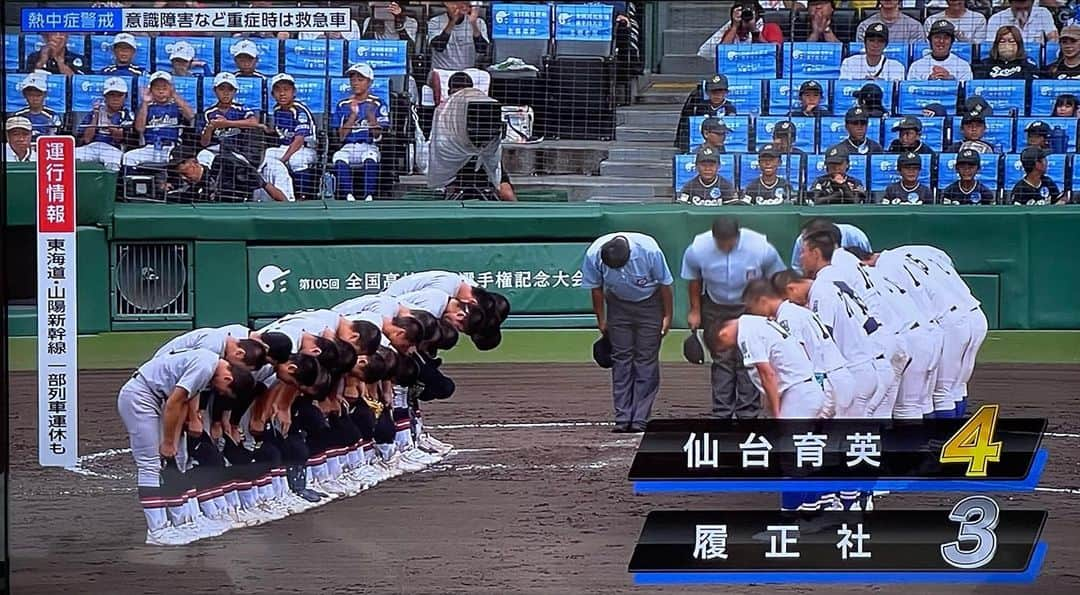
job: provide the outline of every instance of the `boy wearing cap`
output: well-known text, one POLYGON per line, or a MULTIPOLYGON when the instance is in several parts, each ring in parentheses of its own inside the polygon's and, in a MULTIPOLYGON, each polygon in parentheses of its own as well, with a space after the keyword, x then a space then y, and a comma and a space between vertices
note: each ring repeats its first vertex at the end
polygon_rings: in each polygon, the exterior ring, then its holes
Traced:
POLYGON ((718 174, 719 154, 710 147, 702 147, 698 152, 695 159, 697 175, 682 187, 677 196, 677 202, 688 204, 714 206, 738 202, 737 191, 732 183, 718 174))
POLYGON ((792 154, 805 156, 806 152, 801 149, 794 146, 794 141, 796 137, 796 123, 786 120, 775 123, 772 132, 772 145, 779 154, 792 154))
POLYGON ((197 131, 200 136, 200 145, 213 152, 217 152, 222 141, 228 139, 235 139, 243 129, 252 129, 262 127, 254 112, 234 101, 238 88, 238 84, 234 75, 224 71, 214 77, 214 93, 218 102, 205 110, 197 122, 197 131))
POLYGON ((725 123, 719 118, 713 117, 709 117, 702 120, 701 133, 704 141, 702 146, 711 148, 719 154, 727 153, 725 146, 726 136, 729 130, 725 123))
POLYGON ((864 53, 855 53, 842 61, 839 79, 876 80, 887 80, 894 81, 903 80, 905 75, 905 68, 899 61, 885 57, 884 50, 889 41, 889 29, 882 23, 874 23, 867 27, 864 33, 864 53))
MULTIPOLYGON (((744 202, 757 205, 776 205, 795 202, 795 191, 787 180, 777 175, 780 163, 780 152, 774 145, 768 144, 761 148, 758 155, 759 177, 747 185, 743 192, 744 202)), ((792 173, 798 176, 798 169, 793 169, 792 173)))
POLYGON ((186 41, 179 41, 165 46, 168 53, 171 69, 170 73, 174 76, 211 76, 213 73, 209 71, 208 66, 205 61, 196 59, 195 49, 191 44, 186 41), (197 66, 202 69, 201 73, 194 70, 197 66))
POLYGON ((31 141, 32 127, 29 120, 20 116, 14 116, 7 119, 5 126, 6 141, 5 146, 5 162, 35 162, 36 158, 31 141))
POLYGON ((132 61, 135 55, 137 48, 137 43, 136 39, 133 35, 126 33, 120 33, 115 36, 112 45, 112 51, 115 59, 114 63, 106 66, 102 69, 101 74, 111 74, 133 76, 141 76, 145 68, 133 64, 132 61))
POLYGON ((720 116, 729 115, 734 115, 737 113, 736 106, 728 100, 729 83, 727 77, 722 74, 716 74, 705 83, 705 90, 708 96, 708 102, 703 113, 694 115, 720 116))
POLYGON ((96 108, 85 116, 76 129, 76 134, 82 137, 83 146, 77 147, 75 153, 76 160, 98 162, 115 171, 119 170, 123 156, 123 146, 127 132, 134 125, 135 120, 127 106, 128 83, 121 77, 110 77, 104 81, 103 93, 104 102, 96 102, 96 108))
POLYGON ((898 132, 898 138, 893 140, 889 148, 889 153, 901 153, 912 152, 918 154, 929 154, 933 155, 935 152, 921 140, 921 134, 922 124, 919 119, 911 116, 906 116, 891 128, 894 132, 898 132))
POLYGON ((822 91, 822 86, 817 80, 809 80, 802 83, 799 90, 800 108, 791 112, 790 115, 794 116, 817 117, 830 115, 830 111, 821 105, 822 91))
POLYGON ((880 10, 862 21, 857 28, 856 41, 863 41, 869 28, 876 24, 880 24, 888 29, 890 38, 896 43, 916 43, 922 41, 924 34, 923 25, 900 10, 900 0, 878 0, 880 10))
POLYGON ((907 80, 950 80, 967 81, 972 79, 972 71, 969 63, 951 52, 952 46, 956 37, 954 24, 947 20, 939 20, 931 26, 928 36, 932 52, 911 64, 908 70, 907 80))
POLYGON ((883 117, 887 113, 883 104, 884 93, 881 87, 874 83, 867 83, 858 90, 852 94, 856 101, 856 106, 861 108, 867 113, 868 117, 875 118, 883 117))
POLYGON ((1049 152, 1050 147, 1049 138, 1051 131, 1050 126, 1046 123, 1042 121, 1032 121, 1025 127, 1026 139, 1026 143, 1025 147, 1035 147, 1040 148, 1049 152))
POLYGON ((846 155, 854 153, 864 155, 881 153, 885 152, 882 146, 874 140, 867 138, 867 133, 869 121, 869 114, 862 107, 852 107, 845 113, 845 127, 849 136, 828 149, 825 153, 832 153, 834 149, 846 155))
POLYGON ((925 20, 924 25, 928 33, 934 23, 940 20, 947 20, 954 25, 956 32, 956 38, 959 42, 976 44, 986 42, 987 34, 987 18, 980 13, 967 9, 966 0, 946 0, 946 10, 931 15, 925 20))
POLYGON ((932 204, 933 198, 931 190, 924 184, 920 183, 919 176, 922 166, 922 161, 918 152, 908 151, 900 154, 897 159, 897 169, 900 174, 900 180, 887 186, 881 204, 892 204, 896 205, 903 204, 932 204))
POLYGON ((811 196, 810 203, 815 204, 850 204, 865 203, 867 195, 866 188, 859 182, 851 178, 847 174, 849 163, 848 153, 833 147, 827 153, 825 159, 827 173, 816 179, 811 188, 811 196))
POLYGON ((959 151, 956 158, 956 172, 959 178, 944 189, 941 196, 943 204, 953 205, 996 204, 994 194, 985 184, 975 179, 980 167, 980 152, 970 148, 966 148, 959 151))
POLYGON ((1009 201, 1015 205, 1031 205, 1065 204, 1067 201, 1064 195, 1060 193, 1058 188, 1054 181, 1047 176, 1047 168, 1046 157, 1051 153, 1039 147, 1029 146, 1022 151, 1020 158, 1021 164, 1026 175, 1013 186, 1009 201))
POLYGON ((48 75, 41 72, 35 72, 26 76, 17 86, 26 101, 27 106, 16 111, 11 115, 23 117, 30 121, 32 128, 32 140, 41 135, 56 135, 62 126, 62 120, 60 116, 44 105, 48 88, 48 75))
POLYGON ((287 73, 279 73, 270 80, 271 91, 276 103, 271 112, 268 131, 278 138, 278 146, 266 148, 265 159, 278 161, 286 165, 290 172, 298 177, 298 186, 302 195, 313 197, 315 184, 312 167, 316 158, 315 150, 316 142, 316 120, 309 108, 302 103, 295 100, 295 79, 287 73))
POLYGON ((1060 51, 1058 60, 1047 69, 1047 77, 1055 79, 1080 79, 1080 26, 1071 25, 1062 29, 1060 36, 1060 51))
POLYGON ((82 55, 69 51, 67 47, 68 33, 55 32, 42 34, 41 38, 44 43, 40 49, 30 54, 26 59, 27 70, 44 71, 53 74, 61 74, 67 76, 71 76, 75 74, 90 74, 89 63, 82 55))
POLYGON ((268 77, 255 69, 259 53, 258 46, 253 42, 247 39, 243 39, 230 47, 230 53, 233 57, 237 70, 234 74, 238 77, 253 77, 265 80, 268 77))
POLYGON ((156 71, 149 77, 149 88, 145 90, 135 120, 135 129, 143 136, 144 146, 125 152, 123 162, 125 166, 136 167, 143 163, 158 160, 164 162, 170 159, 174 147, 180 142, 182 125, 194 121, 195 114, 193 110, 175 89, 172 83, 172 75, 163 71, 156 71), (161 152, 157 153, 160 145, 161 152))
POLYGON ((962 139, 954 142, 948 146, 946 152, 959 153, 967 149, 973 150, 979 153, 995 153, 995 148, 983 139, 986 131, 985 117, 980 113, 969 111, 962 116, 961 125, 962 139))
POLYGON ((338 102, 333 120, 337 125, 338 138, 344 145, 332 155, 337 182, 337 197, 355 201, 352 166, 363 166, 363 197, 369 201, 376 192, 381 154, 376 144, 381 140, 383 129, 390 125, 388 106, 383 105, 379 98, 369 93, 374 77, 373 69, 367 63, 356 63, 347 70, 353 95, 338 102))

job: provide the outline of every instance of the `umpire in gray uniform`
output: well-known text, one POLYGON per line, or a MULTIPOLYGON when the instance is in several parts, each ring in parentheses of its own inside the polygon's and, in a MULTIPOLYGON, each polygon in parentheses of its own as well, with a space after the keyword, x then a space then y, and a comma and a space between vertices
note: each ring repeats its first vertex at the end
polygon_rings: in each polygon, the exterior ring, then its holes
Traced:
MULTIPOLYGON (((762 234, 748 229, 741 229, 736 219, 724 216, 714 220, 711 230, 696 236, 685 252, 682 263, 681 276, 689 282, 689 305, 688 322, 691 329, 705 328, 707 337, 714 337, 719 324, 744 314, 742 294, 749 280, 768 277, 786 268, 777 251, 762 234)), ((760 397, 750 379, 737 348, 718 354, 707 338, 712 357, 711 376, 713 415, 723 419, 757 417, 761 409, 760 397)))
POLYGON ((582 286, 591 289, 592 303, 599 329, 611 343, 613 401, 615 414, 615 433, 643 433, 659 388, 659 352, 662 339, 670 329, 673 307, 672 276, 663 253, 655 240, 648 235, 631 232, 618 232, 603 236, 594 241, 586 251, 582 268, 582 286))

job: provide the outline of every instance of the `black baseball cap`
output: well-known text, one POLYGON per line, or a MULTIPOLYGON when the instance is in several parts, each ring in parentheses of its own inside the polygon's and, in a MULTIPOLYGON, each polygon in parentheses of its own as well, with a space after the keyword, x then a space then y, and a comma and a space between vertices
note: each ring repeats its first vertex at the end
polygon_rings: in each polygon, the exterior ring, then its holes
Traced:
POLYGON ((780 136, 785 136, 790 138, 794 138, 796 133, 796 126, 792 121, 786 120, 785 121, 777 122, 773 128, 772 134, 774 138, 780 136))
POLYGON ((823 93, 822 92, 822 86, 818 81, 814 80, 807 80, 800 85, 799 92, 800 95, 807 92, 815 91, 819 94, 823 93))
POLYGON ((956 160, 956 165, 969 164, 979 166, 981 163, 981 158, 979 152, 972 149, 963 149, 958 154, 956 160))
POLYGON ((984 117, 987 117, 993 115, 993 108, 982 96, 971 96, 966 99, 964 105, 964 112, 976 113, 984 117))
POLYGON ((945 107, 939 103, 931 103, 922 107, 922 113, 924 117, 942 117, 947 115, 947 111, 945 107))
POLYGON ((1045 136, 1049 136, 1051 131, 1049 125, 1040 120, 1029 123, 1025 128, 1025 132, 1028 134, 1033 134, 1045 136))
POLYGON ((724 121, 715 117, 709 117, 702 120, 701 129, 703 135, 710 132, 723 133, 729 132, 729 129, 724 121))
POLYGON ((897 159, 897 169, 909 166, 916 166, 921 168, 922 164, 920 156, 916 153, 908 151, 899 155, 897 159))
POLYGON ((961 121, 961 125, 969 123, 980 122, 985 123, 985 117, 978 113, 973 112, 969 112, 964 114, 961 121))
POLYGON ((922 131, 922 124, 916 117, 908 116, 903 118, 892 127, 893 131, 911 130, 922 131))
POLYGON ((715 150, 707 146, 700 149, 697 153, 695 159, 695 164, 706 163, 719 163, 719 156, 715 150))
POLYGON ((824 162, 827 164, 849 163, 849 159, 847 153, 836 148, 832 148, 826 155, 824 162))
POLYGON ((706 82, 705 88, 707 92, 715 90, 726 90, 730 87, 726 76, 722 74, 716 74, 706 82))
POLYGON ((772 144, 766 144, 760 148, 758 154, 759 158, 771 157, 778 159, 780 155, 779 150, 772 144))
POLYGON ((883 23, 879 22, 869 25, 864 34, 864 40, 873 37, 883 39, 887 44, 889 40, 889 30, 883 23))
POLYGON ((867 83, 854 93, 854 97, 859 100, 871 102, 875 99, 879 102, 883 99, 883 91, 881 87, 874 83, 867 83))
POLYGON ((954 40, 956 36, 956 30, 954 25, 950 21, 943 19, 939 19, 933 23, 927 35, 928 39, 937 34, 942 34, 942 33, 950 35, 954 40))
POLYGON ((869 113, 861 107, 852 107, 845 113, 845 123, 868 122, 869 118, 869 113))
POLYGON ((1022 165, 1026 171, 1032 169, 1038 161, 1046 158, 1051 153, 1039 147, 1027 147, 1022 152, 1020 158, 1022 165))
POLYGON ((593 345, 593 358, 599 367, 606 369, 611 368, 613 364, 612 355, 612 345, 610 340, 605 333, 593 345))

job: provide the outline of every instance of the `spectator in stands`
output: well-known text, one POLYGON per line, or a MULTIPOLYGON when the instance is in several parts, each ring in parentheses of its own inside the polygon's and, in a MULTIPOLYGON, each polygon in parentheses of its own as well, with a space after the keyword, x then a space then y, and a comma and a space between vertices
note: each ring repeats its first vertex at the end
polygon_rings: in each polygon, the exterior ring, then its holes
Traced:
MULTIPOLYGON (((239 87, 235 76, 228 72, 222 72, 215 76, 213 83, 213 90, 218 102, 207 108, 197 122, 197 131, 199 135, 199 144, 212 152, 218 153, 221 142, 237 138, 243 130, 253 130, 261 128, 258 118, 252 110, 234 101, 239 87)), ((234 145, 231 149, 236 150, 234 145)))
POLYGON ((882 117, 887 113, 883 104, 884 94, 882 88, 873 83, 867 83, 857 91, 853 95, 856 100, 856 105, 865 111, 870 118, 882 117))
POLYGON ((285 168, 279 161, 276 168, 264 166, 259 171, 254 167, 241 155, 226 150, 216 155, 211 154, 212 160, 209 164, 188 155, 174 162, 173 169, 188 186, 171 194, 170 201, 181 202, 245 202, 250 200, 261 202, 270 201, 285 202, 290 200, 284 191, 277 187, 267 176, 271 171, 281 172, 285 168))
POLYGON ((709 60, 714 60, 716 56, 716 46, 721 45, 743 43, 783 43, 783 33, 776 23, 765 23, 762 17, 763 11, 758 3, 753 0, 742 0, 735 3, 730 10, 730 18, 728 22, 710 36, 699 48, 698 55, 709 60))
POLYGON ((864 53, 854 53, 841 63, 839 79, 855 79, 886 80, 895 81, 904 79, 905 71, 903 64, 896 60, 885 57, 884 50, 889 42, 889 29, 882 23, 873 23, 863 31, 864 53))
POLYGON ((984 60, 975 67, 975 78, 982 79, 1018 79, 1029 80, 1038 76, 1036 65, 1027 57, 1022 36, 1017 28, 1013 26, 1003 26, 997 30, 988 58, 984 60))
POLYGON ((919 177, 922 167, 922 161, 918 153, 909 151, 898 154, 897 160, 897 169, 900 174, 900 180, 887 186, 881 204, 891 204, 895 205, 904 204, 910 205, 931 204, 933 200, 933 196, 929 187, 919 181, 919 177))
POLYGON ((386 6, 386 11, 392 19, 378 18, 380 15, 377 9, 375 15, 365 18, 361 30, 361 38, 368 39, 391 40, 402 40, 408 42, 410 50, 415 47, 418 29, 418 24, 415 18, 408 16, 398 2, 391 2, 386 6))
POLYGON ((1035 147, 1050 151, 1050 141, 1051 127, 1045 122, 1039 120, 1031 122, 1025 127, 1026 141, 1025 147, 1035 147))
POLYGON ((826 152, 825 162, 827 173, 816 179, 811 188, 811 198, 812 204, 850 204, 865 203, 867 196, 866 189, 861 182, 855 180, 848 176, 849 158, 847 153, 833 147, 826 152))
POLYGON ((1075 118, 1079 116, 1078 109, 1078 101, 1075 95, 1066 93, 1060 95, 1056 98, 1052 113, 1053 117, 1064 117, 1075 118))
POLYGON ((703 147, 708 147, 712 149, 718 154, 723 154, 727 152, 725 147, 726 137, 729 129, 721 118, 709 117, 703 120, 701 126, 701 130, 703 141, 703 147))
POLYGON ((807 42, 837 42, 841 41, 833 29, 832 18, 834 11, 834 7, 833 0, 807 0, 808 4, 808 9, 810 29, 806 39, 807 42))
POLYGON ((955 37, 955 26, 947 20, 939 20, 932 25, 928 36, 931 48, 931 53, 912 63, 909 68, 907 76, 908 80, 951 80, 966 81, 972 79, 972 72, 969 63, 951 52, 955 37))
POLYGON ((821 105, 822 93, 822 87, 820 83, 815 80, 809 80, 802 83, 799 90, 800 108, 792 111, 790 115, 794 116, 815 117, 830 115, 830 110, 821 105))
POLYGON ((856 32, 856 41, 863 41, 868 28, 877 23, 883 24, 889 31, 889 39, 898 43, 916 43, 922 41, 925 35, 925 30, 921 23, 900 11, 900 0, 878 0, 879 11, 863 20, 859 25, 856 32))
POLYGON ((889 148, 889 153, 904 153, 927 154, 933 155, 935 153, 929 146, 922 142, 921 137, 922 123, 918 118, 910 116, 906 116, 891 128, 894 132, 898 132, 898 138, 893 140, 889 148))
POLYGON ((26 67, 31 70, 43 70, 53 74, 62 74, 66 76, 77 74, 90 74, 89 63, 83 55, 67 50, 68 33, 47 33, 42 35, 44 43, 42 48, 26 57, 26 67))
POLYGON ((381 140, 383 129, 389 127, 389 107, 382 104, 379 98, 369 93, 374 77, 373 69, 365 62, 351 65, 347 71, 353 95, 338 102, 334 116, 339 141, 344 145, 331 156, 337 180, 338 197, 349 201, 356 200, 352 168, 359 165, 363 170, 363 198, 370 201, 375 194, 381 156, 377 143, 381 140))
POLYGON ((759 177, 748 184, 743 191, 743 202, 756 205, 776 205, 795 202, 796 191, 786 179, 778 176, 781 152, 773 144, 767 144, 761 148, 758 154, 759 177))
POLYGON ((94 110, 84 116, 76 131, 81 138, 83 145, 75 149, 75 158, 80 161, 97 162, 114 171, 119 170, 124 155, 123 148, 127 133, 136 122, 127 106, 128 83, 121 77, 110 77, 104 81, 103 92, 104 101, 96 104, 94 110))
POLYGON ((846 157, 852 153, 864 155, 871 154, 884 153, 883 147, 877 142, 867 137, 869 118, 868 112, 860 107, 852 107, 845 113, 845 127, 849 136, 827 150, 827 154, 831 154, 835 151, 841 153, 846 157))
POLYGON ((47 74, 40 72, 34 72, 26 76, 17 86, 26 101, 27 106, 16 111, 11 115, 24 117, 30 121, 33 127, 32 137, 34 141, 39 135, 56 135, 62 127, 62 120, 60 116, 45 106, 48 87, 47 74))
POLYGON ((697 175, 683 186, 678 193, 676 201, 681 203, 698 205, 715 206, 740 202, 737 190, 731 182, 718 174, 719 154, 709 147, 703 147, 697 151, 695 159, 697 175))
POLYGON ((1018 181, 1011 190, 1009 202, 1015 205, 1034 205, 1063 204, 1067 202, 1064 195, 1060 192, 1057 185, 1047 174, 1048 168, 1046 158, 1050 153, 1044 149, 1034 146, 1029 146, 1022 151, 1020 158, 1025 176, 1018 181))
POLYGON ((1020 31, 1025 42, 1038 46, 1058 39, 1058 32, 1052 15, 1047 9, 1041 6, 1033 6, 1034 0, 1009 0, 1009 8, 993 14, 988 20, 987 27, 988 35, 1005 26, 1014 26, 1020 31))
POLYGON ((995 148, 983 139, 986 132, 985 116, 980 113, 969 111, 962 116, 961 125, 962 139, 954 142, 948 146, 947 152, 954 153, 960 153, 967 150, 971 150, 977 153, 996 153, 995 148))
POLYGON ((946 187, 942 193, 942 203, 948 205, 995 204, 994 193, 983 183, 975 179, 980 167, 980 152, 970 148, 966 148, 958 152, 956 159, 956 171, 958 179, 946 187))
POLYGON ((772 146, 781 154, 792 154, 804 156, 806 155, 805 151, 795 146, 794 143, 796 136, 796 124, 790 120, 777 122, 774 126, 772 132, 772 146))
POLYGON ((172 75, 163 71, 157 71, 149 76, 149 88, 144 91, 135 119, 134 125, 137 132, 141 134, 145 145, 126 152, 123 159, 123 165, 131 167, 136 167, 145 162, 167 162, 171 157, 171 152, 181 141, 182 128, 194 121, 195 112, 191 107, 175 89, 172 83, 172 75))
POLYGON ((32 133, 32 125, 26 117, 14 116, 6 119, 5 126, 6 141, 5 146, 5 162, 35 162, 36 158, 31 141, 32 133))
POLYGON ((703 109, 694 111, 691 115, 721 116, 730 115, 735 115, 737 112, 736 106, 728 99, 729 82, 726 76, 722 74, 716 74, 705 83, 705 90, 708 96, 708 103, 703 106, 703 109))
POLYGON ((967 8, 966 0, 947 0, 947 6, 946 10, 930 15, 925 21, 924 26, 928 33, 934 22, 941 20, 947 20, 953 23, 956 30, 956 39, 963 43, 979 44, 984 42, 987 37, 987 19, 983 14, 967 8))
POLYGON ((103 74, 108 74, 134 76, 142 76, 145 67, 132 64, 136 52, 138 43, 136 39, 133 35, 126 33, 119 33, 114 38, 112 45, 112 50, 114 57, 114 63, 104 67, 101 72, 103 74))
POLYGON ((428 40, 432 53, 432 68, 457 71, 476 67, 478 57, 486 53, 490 42, 488 37, 486 23, 479 16, 478 10, 471 6, 469 2, 459 1, 457 2, 445 2, 446 13, 435 16, 428 23, 428 40))
POLYGON ((1071 24, 1062 30, 1060 36, 1060 47, 1058 59, 1048 67, 1046 77, 1054 79, 1080 79, 1080 27, 1071 24))
POLYGON ((196 76, 203 73, 194 72, 193 68, 198 67, 202 67, 205 71, 206 61, 195 61, 195 48, 186 41, 179 41, 165 46, 167 50, 171 67, 171 74, 175 76, 196 76))
POLYGON ((230 53, 233 57, 237 70, 234 74, 238 77, 254 77, 265 80, 268 76, 256 70, 259 52, 258 47, 253 41, 247 39, 243 39, 231 46, 230 53))
POLYGON ((307 106, 295 100, 295 79, 290 74, 281 73, 274 76, 270 82, 272 95, 276 103, 271 112, 267 132, 275 135, 279 145, 265 149, 264 160, 277 160, 286 165, 291 174, 297 178, 301 196, 312 197, 316 184, 314 173, 314 166, 316 158, 315 148, 317 139, 317 122, 315 117, 307 106))

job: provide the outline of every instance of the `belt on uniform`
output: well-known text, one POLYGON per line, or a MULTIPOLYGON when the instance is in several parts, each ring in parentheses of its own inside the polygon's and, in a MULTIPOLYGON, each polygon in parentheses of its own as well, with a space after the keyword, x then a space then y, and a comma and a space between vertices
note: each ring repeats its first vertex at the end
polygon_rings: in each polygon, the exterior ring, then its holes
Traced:
POLYGON ((141 378, 141 374, 137 371, 136 371, 131 375, 130 379, 136 379, 141 378))
POLYGON ((797 383, 795 384, 798 385, 805 383, 810 383, 815 382, 815 379, 812 377, 797 383))

